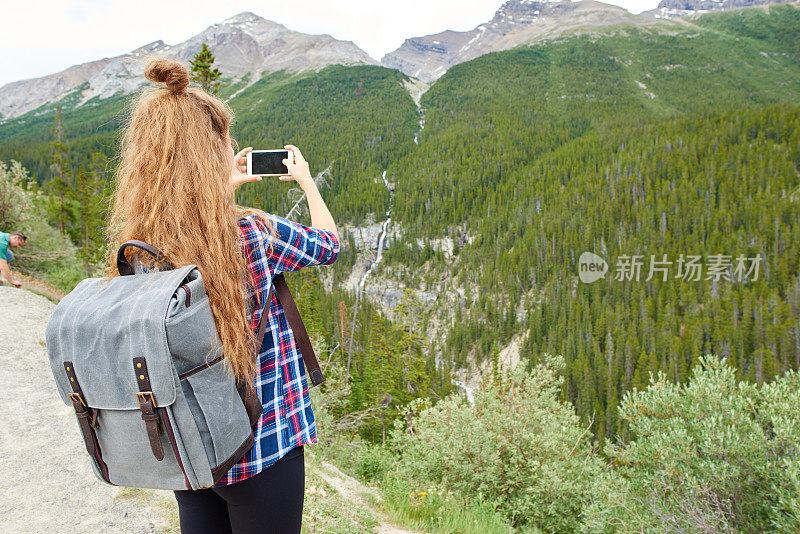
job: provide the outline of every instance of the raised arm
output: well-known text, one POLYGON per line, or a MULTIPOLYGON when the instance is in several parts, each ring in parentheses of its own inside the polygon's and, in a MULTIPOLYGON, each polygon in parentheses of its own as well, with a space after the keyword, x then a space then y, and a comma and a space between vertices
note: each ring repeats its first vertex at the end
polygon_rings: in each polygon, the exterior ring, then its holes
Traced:
POLYGON ((286 148, 294 153, 294 162, 283 160, 290 174, 279 177, 282 181, 294 179, 305 193, 308 202, 311 219, 313 227, 329 231, 336 235, 337 239, 339 238, 338 231, 335 222, 318 189, 315 182, 311 176, 308 163, 304 158, 299 149, 293 145, 285 145, 284 148, 286 148))
POLYGON ((264 256, 276 274, 288 271, 294 271, 313 265, 330 265, 337 259, 340 248, 340 243, 337 234, 330 230, 314 227, 310 227, 274 214, 260 212, 262 220, 257 222, 260 230, 264 256), (274 238, 269 234, 268 229, 264 220, 269 220, 274 226, 277 234, 274 238))

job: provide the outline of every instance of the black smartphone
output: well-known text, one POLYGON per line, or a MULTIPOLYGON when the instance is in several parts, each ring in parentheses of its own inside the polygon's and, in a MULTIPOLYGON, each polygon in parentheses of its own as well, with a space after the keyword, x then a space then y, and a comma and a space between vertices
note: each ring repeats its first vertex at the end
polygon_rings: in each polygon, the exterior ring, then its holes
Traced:
POLYGON ((247 153, 247 175, 272 176, 289 175, 288 167, 281 161, 286 158, 293 162, 293 152, 285 149, 278 149, 274 150, 253 150, 247 153))

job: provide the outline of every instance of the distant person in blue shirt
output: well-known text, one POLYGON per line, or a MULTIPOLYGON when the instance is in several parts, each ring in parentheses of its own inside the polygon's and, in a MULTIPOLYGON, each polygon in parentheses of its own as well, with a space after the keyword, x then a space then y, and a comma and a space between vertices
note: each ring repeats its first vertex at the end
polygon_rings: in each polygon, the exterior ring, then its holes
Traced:
POLYGON ((26 242, 27 238, 22 232, 16 231, 11 233, 0 232, 0 274, 13 285, 20 288, 21 283, 14 278, 11 272, 8 262, 13 259, 13 254, 9 248, 22 246, 26 242))

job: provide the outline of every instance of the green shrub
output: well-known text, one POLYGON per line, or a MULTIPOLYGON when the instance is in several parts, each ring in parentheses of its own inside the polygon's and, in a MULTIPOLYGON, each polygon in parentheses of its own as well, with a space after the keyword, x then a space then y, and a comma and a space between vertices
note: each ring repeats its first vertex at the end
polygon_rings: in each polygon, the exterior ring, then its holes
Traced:
POLYGON ((619 409, 620 417, 629 423, 634 439, 628 443, 607 444, 605 451, 621 477, 605 480, 603 489, 597 492, 598 500, 589 508, 587 530, 614 532, 798 532, 798 462, 800 450, 800 375, 793 371, 762 387, 735 380, 735 370, 718 357, 706 355, 687 384, 670 383, 662 373, 643 391, 635 390, 626 394, 619 409))
POLYGON ((413 401, 407 408, 407 416, 419 411, 409 425, 395 423, 392 443, 400 458, 397 471, 391 476, 404 478, 423 488, 430 486, 447 488, 461 497, 497 510, 515 527, 530 525, 551 532, 575 532, 580 526, 583 507, 589 502, 594 480, 603 472, 603 464, 593 450, 588 429, 582 427, 573 407, 557 399, 562 380, 560 372, 564 364, 562 358, 545 356, 544 361, 528 373, 521 364, 509 371, 497 371, 475 392, 474 406, 459 396, 449 396, 433 406, 426 400, 413 401))
POLYGON ((379 445, 366 445, 359 450, 356 462, 355 471, 357 475, 363 480, 368 482, 374 480, 383 480, 386 474, 396 462, 396 458, 392 452, 384 447, 379 445))

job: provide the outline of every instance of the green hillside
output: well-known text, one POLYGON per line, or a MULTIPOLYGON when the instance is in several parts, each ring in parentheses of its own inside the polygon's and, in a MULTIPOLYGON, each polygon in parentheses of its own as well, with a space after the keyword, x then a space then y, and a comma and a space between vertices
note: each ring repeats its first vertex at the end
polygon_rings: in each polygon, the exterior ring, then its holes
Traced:
MULTIPOLYGON (((624 391, 647 384, 649 372, 663 369, 672 379, 686 380, 690 367, 705 350, 732 357, 742 378, 761 381, 800 364, 800 295, 797 242, 800 235, 798 124, 800 120, 800 66, 793 42, 761 37, 750 29, 763 23, 800 33, 796 7, 781 6, 754 18, 745 10, 724 14, 725 28, 712 13, 681 34, 668 35, 631 28, 626 36, 580 36, 487 55, 449 69, 421 98, 427 121, 418 146, 398 167, 410 170, 398 175, 394 211, 401 224, 433 238, 464 224, 479 238, 459 251, 457 263, 434 256, 435 269, 425 279, 437 281, 439 272, 453 272, 453 286, 471 287, 465 305, 453 310, 454 323, 444 348, 458 364, 489 357, 516 333, 529 332, 521 355, 534 359, 543 351, 564 354, 568 368, 564 394, 587 420, 594 415, 596 433, 610 437, 624 430, 616 423, 615 408, 624 391), (760 279, 754 283, 675 280, 646 282, 651 254, 676 262, 681 253, 701 255, 704 264, 711 254, 764 256, 760 279), (577 280, 577 259, 584 250, 598 253, 611 264, 621 255, 645 255, 641 282, 605 280, 588 286, 577 280)), ((411 262, 401 243, 388 256, 411 262)))

